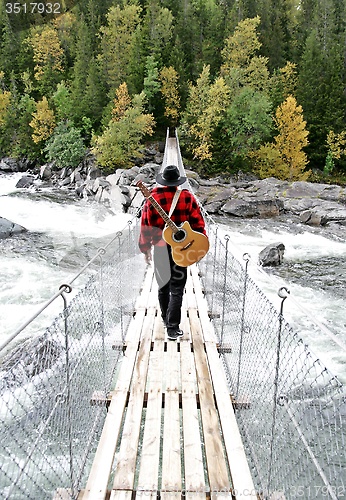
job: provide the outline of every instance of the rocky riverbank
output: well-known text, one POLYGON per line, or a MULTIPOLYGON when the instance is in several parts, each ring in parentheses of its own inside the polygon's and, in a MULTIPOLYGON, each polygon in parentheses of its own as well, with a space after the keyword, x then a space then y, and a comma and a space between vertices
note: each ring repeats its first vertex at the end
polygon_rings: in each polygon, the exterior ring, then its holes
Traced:
MULTIPOLYGON (((193 190, 206 210, 211 214, 218 214, 239 218, 271 218, 286 214, 294 214, 302 223, 314 226, 335 226, 339 229, 346 224, 346 189, 336 185, 281 181, 275 178, 269 178, 262 180, 240 173, 235 176, 221 176, 211 179, 203 179, 195 172, 185 169, 193 190)), ((111 175, 103 175, 91 155, 75 169, 58 169, 52 164, 43 165, 38 174, 27 169, 16 186, 25 189, 41 190, 49 187, 74 192, 77 197, 94 199, 115 211, 135 212, 142 204, 143 196, 136 186, 136 181, 141 180, 150 186, 154 184, 156 175, 161 167, 163 159, 162 145, 155 145, 144 150, 142 160, 137 160, 131 169, 119 169, 111 175)), ((0 173, 23 172, 24 164, 8 158, 0 160, 0 173)), ((1 224, 0 238, 12 235, 15 229, 11 222, 0 218, 1 224)))

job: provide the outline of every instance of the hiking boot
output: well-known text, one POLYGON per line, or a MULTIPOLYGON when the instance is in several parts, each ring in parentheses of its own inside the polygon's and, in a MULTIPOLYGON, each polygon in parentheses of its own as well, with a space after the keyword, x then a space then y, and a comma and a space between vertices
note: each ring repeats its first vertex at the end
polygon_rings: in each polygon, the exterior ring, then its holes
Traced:
POLYGON ((175 330, 170 329, 168 330, 167 331, 167 338, 170 340, 178 340, 176 339, 184 335, 184 332, 180 329, 173 329, 175 330))

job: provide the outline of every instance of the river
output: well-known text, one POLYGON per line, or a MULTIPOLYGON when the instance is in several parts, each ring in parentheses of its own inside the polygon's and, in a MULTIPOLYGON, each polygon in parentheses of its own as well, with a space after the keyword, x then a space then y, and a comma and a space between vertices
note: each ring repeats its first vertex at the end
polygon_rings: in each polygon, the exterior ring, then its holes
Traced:
MULTIPOLYGON (((260 220, 250 219, 217 218, 221 233, 230 235, 230 251, 241 260, 244 253, 251 255, 249 270, 252 277, 277 308, 281 304, 277 292, 282 285, 290 291, 284 310, 285 319, 300 331, 302 338, 322 361, 341 381, 346 382, 346 352, 343 348, 346 344, 346 231, 335 231, 331 228, 313 228, 300 224, 298 220, 286 216, 281 218, 260 220), (258 254, 267 244, 281 241, 285 246, 284 263, 279 267, 262 269, 257 264, 258 254)), ((96 202, 76 198, 73 192, 57 192, 38 184, 36 189, 16 189, 15 185, 22 174, 0 175, 0 215, 27 228, 28 232, 0 242, 0 344, 32 315, 47 300, 80 269, 102 244, 110 240, 114 233, 124 227, 130 216, 112 211, 96 202)), ((35 322, 35 326, 25 332, 26 337, 49 323, 60 310, 60 304, 55 303, 35 322)))

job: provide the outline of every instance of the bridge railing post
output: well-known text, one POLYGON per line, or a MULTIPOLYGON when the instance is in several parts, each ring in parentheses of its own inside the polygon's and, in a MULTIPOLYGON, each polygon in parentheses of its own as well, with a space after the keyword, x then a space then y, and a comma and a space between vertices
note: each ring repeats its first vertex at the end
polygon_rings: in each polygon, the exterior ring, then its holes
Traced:
POLYGON ((283 314, 283 306, 289 292, 285 287, 279 288, 278 294, 281 300, 280 310, 278 320, 278 329, 277 342, 276 353, 275 372, 273 386, 273 401, 272 420, 271 433, 270 448, 269 459, 268 478, 268 482, 267 491, 270 491, 273 460, 274 447, 276 426, 276 420, 278 400, 279 388, 279 382, 280 366, 282 327, 284 319, 283 314))
POLYGON ((239 396, 240 377, 241 373, 242 352, 243 350, 243 342, 245 330, 245 315, 246 301, 247 293, 248 271, 248 267, 250 256, 248 253, 244 253, 243 258, 245 261, 244 284, 243 291, 243 295, 241 315, 240 339, 239 344, 238 370, 237 374, 236 391, 236 398, 240 397, 239 396))
POLYGON ((72 417, 71 388, 70 352, 69 340, 68 319, 69 315, 69 311, 66 297, 64 293, 69 293, 72 291, 72 287, 69 285, 62 285, 60 288, 65 291, 62 291, 61 296, 63 300, 64 306, 63 312, 64 324, 65 350, 66 378, 66 398, 63 398, 63 401, 66 401, 67 407, 67 429, 68 435, 69 457, 70 484, 72 499, 74 496, 74 476, 73 469, 74 471, 73 457, 72 434, 72 417))

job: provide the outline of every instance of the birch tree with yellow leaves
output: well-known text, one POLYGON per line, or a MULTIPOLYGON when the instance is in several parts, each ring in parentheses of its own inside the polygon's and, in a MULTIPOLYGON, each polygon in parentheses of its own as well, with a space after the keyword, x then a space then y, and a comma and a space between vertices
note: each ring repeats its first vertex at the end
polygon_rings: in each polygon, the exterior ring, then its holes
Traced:
POLYGON ((46 97, 43 97, 42 100, 36 103, 36 111, 33 115, 33 119, 30 123, 31 128, 33 129, 32 138, 36 144, 44 141, 51 137, 53 133, 56 124, 55 119, 54 112, 49 107, 48 101, 46 97))
POLYGON ((64 52, 60 42, 57 30, 50 26, 45 26, 43 29, 35 30, 31 36, 26 41, 33 50, 33 59, 35 64, 34 69, 34 76, 37 82, 38 87, 43 94, 50 95, 55 89, 58 82, 62 79, 64 68, 63 66, 64 52))
POLYGON ((176 126, 178 122, 180 109, 180 99, 178 87, 178 74, 174 68, 171 66, 169 67, 163 67, 160 73, 159 77, 161 82, 161 86, 160 90, 165 104, 164 112, 164 116, 168 119, 170 126, 176 126))
POLYGON ((141 141, 147 135, 152 135, 155 122, 152 114, 145 113, 145 109, 146 97, 144 93, 135 95, 131 98, 128 92, 127 84, 125 82, 116 90, 116 96, 113 103, 112 117, 108 125, 101 136, 93 136, 93 144, 92 151, 95 155, 99 164, 106 173, 112 173, 118 168, 126 168, 131 165, 130 158, 141 156, 141 141))
POLYGON ((229 90, 223 78, 218 78, 212 83, 210 80, 210 66, 204 66, 203 70, 195 85, 190 85, 189 96, 186 109, 182 121, 182 133, 189 138, 190 144, 190 149, 195 159, 203 161, 212 159, 212 135, 220 120, 227 106, 229 98, 229 90))
POLYGON ((308 161, 304 148, 309 144, 308 139, 308 132, 306 128, 306 122, 303 118, 303 111, 302 106, 298 105, 295 98, 291 95, 277 108, 274 120, 278 133, 274 139, 274 143, 262 146, 253 156, 255 159, 255 165, 259 174, 263 178, 272 176, 282 180, 295 181, 306 181, 309 177, 312 171, 306 169, 308 161))

